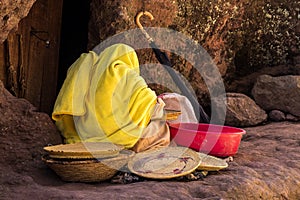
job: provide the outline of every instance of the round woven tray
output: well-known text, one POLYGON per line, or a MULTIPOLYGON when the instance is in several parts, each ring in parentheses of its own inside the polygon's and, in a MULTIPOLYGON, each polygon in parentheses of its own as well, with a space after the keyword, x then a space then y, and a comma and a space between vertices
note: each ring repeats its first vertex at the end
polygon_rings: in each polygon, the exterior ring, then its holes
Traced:
POLYGON ((197 170, 212 171, 217 171, 225 168, 228 167, 228 163, 224 160, 216 157, 201 153, 199 153, 200 159, 201 157, 201 162, 197 169, 197 170))
POLYGON ((107 180, 113 177, 120 168, 127 164, 129 159, 135 154, 133 151, 126 150, 122 150, 118 156, 112 158, 98 159, 100 160, 95 159, 81 160, 69 160, 55 159, 51 158, 47 155, 43 156, 42 159, 46 164, 48 166, 54 171, 55 171, 57 175, 61 177, 62 180, 72 182, 98 182, 107 180))
POLYGON ((81 143, 67 144, 63 144, 44 147, 44 150, 50 155, 48 156, 52 158, 69 159, 88 159, 101 158, 112 157, 117 156, 122 149, 124 149, 122 146, 111 143, 101 142, 79 142, 81 143))
POLYGON ((140 176, 148 178, 159 179, 168 179, 183 176, 188 174, 196 170, 200 163, 200 158, 197 152, 187 148, 183 147, 167 147, 165 148, 157 149, 135 154, 133 158, 129 160, 128 165, 128 169, 132 172, 140 176))

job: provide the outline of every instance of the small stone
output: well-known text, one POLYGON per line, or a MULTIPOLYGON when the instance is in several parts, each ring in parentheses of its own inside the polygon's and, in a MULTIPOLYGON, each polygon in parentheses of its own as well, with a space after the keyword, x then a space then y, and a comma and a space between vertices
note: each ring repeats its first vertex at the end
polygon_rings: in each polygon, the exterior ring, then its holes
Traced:
POLYGON ((295 116, 291 114, 287 114, 286 116, 286 120, 295 122, 300 121, 300 118, 295 116))
POLYGON ((286 119, 285 115, 282 111, 278 110, 272 110, 271 112, 270 110, 268 117, 269 115, 269 119, 276 122, 283 121, 286 119))
POLYGON ((258 106, 251 98, 243 94, 239 93, 227 93, 227 107, 225 123, 227 125, 241 127, 249 126, 253 126, 259 124, 263 122, 267 119, 267 115, 265 111, 258 106))
POLYGON ((234 157, 230 156, 224 159, 227 163, 229 162, 233 162, 233 158, 234 157))
POLYGON ((257 78, 252 90, 252 94, 254 98, 256 103, 263 109, 268 111, 275 110, 279 110, 283 112, 292 114, 300 117, 300 75, 290 75, 278 76, 262 75, 257 78))

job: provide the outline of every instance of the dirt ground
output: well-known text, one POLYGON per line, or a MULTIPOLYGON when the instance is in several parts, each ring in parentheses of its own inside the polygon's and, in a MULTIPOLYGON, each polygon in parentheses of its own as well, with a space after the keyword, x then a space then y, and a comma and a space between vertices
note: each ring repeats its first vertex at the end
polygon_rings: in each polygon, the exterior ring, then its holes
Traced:
POLYGON ((6 200, 15 199, 139 199, 296 199, 300 199, 300 123, 283 122, 277 123, 270 123, 260 126, 245 128, 247 132, 243 137, 239 151, 234 157, 233 162, 229 162, 229 167, 218 172, 212 172, 202 179, 195 181, 163 180, 148 180, 127 184, 118 184, 107 181, 99 183, 71 183, 63 181, 40 160, 43 153, 43 147, 49 144, 61 144, 61 138, 55 126, 47 114, 36 112, 33 106, 23 99, 17 99, 11 95, 0 85, 0 137, 0 158, 0 199, 6 200))

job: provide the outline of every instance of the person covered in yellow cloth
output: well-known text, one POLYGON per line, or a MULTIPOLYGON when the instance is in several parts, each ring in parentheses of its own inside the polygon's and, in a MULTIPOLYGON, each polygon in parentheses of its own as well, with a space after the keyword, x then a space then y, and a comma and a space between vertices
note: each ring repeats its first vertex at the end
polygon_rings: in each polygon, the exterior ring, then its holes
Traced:
POLYGON ((64 82, 56 100, 52 116, 66 143, 89 142, 110 142, 116 144, 122 145, 126 148, 139 152, 158 147, 168 146, 170 142, 170 136, 169 129, 165 120, 164 108, 165 104, 147 85, 145 81, 140 75, 138 58, 134 49, 127 45, 123 44, 115 44, 102 51, 99 55, 92 51, 82 54, 72 65, 68 70, 67 76, 64 82))

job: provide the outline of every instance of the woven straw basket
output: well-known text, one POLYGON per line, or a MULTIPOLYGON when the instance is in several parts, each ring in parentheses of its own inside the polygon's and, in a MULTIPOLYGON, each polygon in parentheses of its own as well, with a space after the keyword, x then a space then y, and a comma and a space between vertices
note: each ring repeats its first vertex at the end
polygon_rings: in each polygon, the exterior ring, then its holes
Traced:
POLYGON ((201 162, 197 169, 199 170, 212 171, 217 171, 228 167, 228 163, 224 160, 217 157, 216 157, 201 153, 198 152, 199 155, 201 159, 201 162))
POLYGON ((120 151, 124 149, 124 147, 108 142, 77 142, 79 143, 69 144, 64 144, 49 146, 44 147, 44 149, 49 155, 49 157, 56 159, 89 159, 100 158, 113 157, 118 155, 120 151))
POLYGON ((62 160, 50 158, 49 156, 43 156, 42 159, 51 169, 55 171, 57 175, 61 177, 62 180, 72 182, 98 182, 107 180, 113 177, 117 172, 121 168, 128 163, 128 160, 134 155, 133 151, 126 150, 122 150, 119 155, 115 157, 102 159, 100 160, 95 159, 79 160, 62 160))
POLYGON ((128 165, 128 169, 132 172, 138 175, 146 178, 157 179, 169 179, 186 175, 192 173, 199 165, 201 160, 197 152, 191 149, 185 147, 181 147, 177 146, 178 147, 167 147, 159 148, 138 153, 131 159, 129 160, 128 165))

